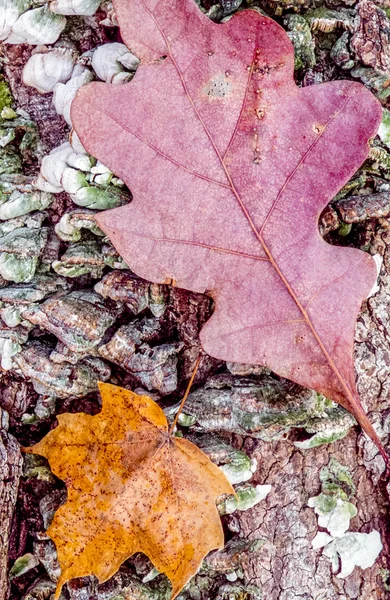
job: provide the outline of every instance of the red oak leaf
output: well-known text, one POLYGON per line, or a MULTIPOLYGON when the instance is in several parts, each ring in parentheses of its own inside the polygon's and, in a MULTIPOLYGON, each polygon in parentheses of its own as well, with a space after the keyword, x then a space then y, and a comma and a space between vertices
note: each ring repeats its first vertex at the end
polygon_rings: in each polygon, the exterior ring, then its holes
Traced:
POLYGON ((369 139, 375 135, 381 119, 381 105, 360 83, 338 81, 299 89, 293 81, 294 54, 290 39, 277 23, 252 10, 241 11, 225 24, 215 24, 202 14, 193 0, 113 0, 123 39, 131 50, 141 58, 141 65, 131 83, 121 86, 94 83, 82 88, 72 106, 72 120, 85 148, 109 167, 128 184, 135 198, 130 205, 99 214, 97 220, 132 270, 141 277, 156 282, 174 280, 179 287, 210 294, 216 302, 215 312, 200 333, 203 347, 210 355, 228 361, 266 365, 276 373, 318 391, 349 409, 387 457, 360 403, 356 389, 353 356, 354 326, 361 305, 376 280, 374 259, 357 249, 328 246, 318 234, 318 215, 367 157, 369 139))

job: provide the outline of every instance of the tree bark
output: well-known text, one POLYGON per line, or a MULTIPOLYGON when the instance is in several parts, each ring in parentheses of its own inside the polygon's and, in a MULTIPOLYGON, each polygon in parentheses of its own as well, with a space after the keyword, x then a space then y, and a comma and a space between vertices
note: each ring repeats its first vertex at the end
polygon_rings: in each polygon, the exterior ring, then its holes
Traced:
POLYGON ((12 520, 18 493, 19 481, 22 469, 22 458, 19 445, 15 438, 8 433, 8 414, 0 408, 0 600, 5 600, 7 596, 8 584, 8 551, 12 520))
MULTIPOLYGON (((298 434, 291 431, 278 441, 266 442, 252 437, 230 436, 236 448, 241 448, 252 458, 257 460, 258 467, 251 483, 270 484, 272 488, 267 498, 251 509, 234 515, 235 530, 241 538, 250 540, 265 539, 263 546, 248 558, 244 572, 244 586, 257 585, 266 600, 386 600, 390 594, 388 498, 385 481, 381 478, 383 466, 373 444, 354 427, 345 438, 332 444, 309 450, 299 450, 294 444, 298 434), (359 513, 351 522, 351 530, 368 533, 375 528, 381 533, 383 550, 373 566, 365 570, 356 568, 347 579, 339 579, 321 550, 313 549, 311 543, 318 530, 317 519, 313 509, 308 507, 308 500, 321 492, 320 471, 333 458, 350 469, 356 488, 353 500, 359 513)), ((381 227, 370 221, 372 250, 377 248, 384 256, 379 293, 366 302, 357 325, 355 361, 360 395, 385 444, 389 435, 390 359, 389 317, 390 295, 390 238, 386 223, 381 227)), ((36 175, 40 157, 67 139, 68 129, 63 119, 55 114, 51 96, 42 96, 21 84, 21 71, 31 52, 31 46, 9 46, 4 48, 7 59, 4 70, 18 107, 28 112, 38 126, 41 144, 39 152, 25 168, 25 175, 36 175)), ((17 497, 22 461, 18 441, 8 433, 7 414, 0 409, 1 426, 0 435, 0 600, 7 597, 9 535, 17 497)), ((181 339, 190 338, 179 366, 183 378, 188 378, 193 361, 199 351, 195 333, 210 308, 205 300, 201 311, 184 296, 170 307, 180 328, 192 330, 183 334, 181 339)), ((90 17, 81 26, 88 35, 78 38, 79 47, 84 51, 108 40, 95 19, 90 17)), ((49 221, 51 230, 62 215, 75 207, 64 194, 59 194, 50 210, 49 221)), ((86 589, 96 589, 90 581, 87 585, 77 582, 70 585, 67 592, 72 599, 87 598, 86 589)), ((96 412, 97 406, 89 397, 77 403, 65 401, 62 407, 96 412)), ((198 600, 220 600, 221 594, 198 588, 198 600)), ((90 277, 77 282, 77 286, 92 291, 95 283, 90 277)), ((19 431, 20 417, 26 411, 27 403, 21 411, 11 414, 15 428, 19 431)), ((325 60, 318 68, 318 73, 334 76, 325 60)), ((130 385, 134 381, 115 371, 116 380, 130 385)), ((207 368, 210 372, 221 367, 221 363, 210 359, 207 368)), ((92 592, 88 598, 113 598, 92 592)), ((8 402, 4 389, 9 385, 4 382, 1 401, 8 402)), ((311 68, 301 79, 315 77, 311 68)), ((118 327, 122 324, 119 317, 114 325, 118 327)), ((46 589, 51 590, 54 585, 49 582, 46 589)), ((44 434, 37 429, 32 435, 44 434)), ((25 596, 22 590, 16 600, 25 596)), ((241 598, 252 598, 249 593, 241 598)))

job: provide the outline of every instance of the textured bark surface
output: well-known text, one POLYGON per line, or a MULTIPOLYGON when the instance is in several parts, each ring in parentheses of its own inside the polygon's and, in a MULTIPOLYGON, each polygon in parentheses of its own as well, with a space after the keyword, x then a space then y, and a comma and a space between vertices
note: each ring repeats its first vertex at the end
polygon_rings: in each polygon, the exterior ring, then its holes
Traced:
MULTIPOLYGON (((385 483, 379 479, 378 458, 367 438, 353 430, 341 441, 328 446, 302 452, 295 448, 291 439, 270 443, 243 440, 244 448, 257 458, 259 466, 256 476, 259 481, 272 485, 272 491, 263 503, 242 514, 240 521, 242 534, 248 538, 263 537, 269 540, 249 566, 246 576, 264 591, 264 597, 274 600, 319 599, 323 600, 374 599, 386 600, 389 596, 388 578, 389 558, 389 503, 385 483), (311 547, 311 541, 318 530, 314 513, 307 505, 308 498, 320 492, 319 476, 321 468, 329 463, 331 457, 350 467, 357 489, 355 498, 358 512, 351 529, 368 533, 373 527, 381 531, 384 548, 378 560, 371 569, 363 571, 357 569, 345 580, 338 579, 331 571, 329 561, 311 547)), ((355 365, 358 373, 358 388, 372 419, 387 440, 389 432, 388 410, 390 394, 389 362, 390 350, 389 338, 386 334, 390 296, 390 281, 387 273, 390 250, 386 245, 384 259, 385 268, 380 281, 380 292, 367 302, 367 306, 360 316, 356 333, 355 365)), ((377 233, 377 238, 385 243, 387 230, 377 233)))
MULTIPOLYGON (((382 486, 375 486, 361 461, 357 456, 358 440, 355 432, 329 448, 320 448, 303 453, 294 448, 291 442, 284 440, 273 444, 258 442, 252 452, 259 462, 259 468, 256 475, 261 481, 272 485, 272 491, 263 503, 244 513, 240 518, 242 534, 250 538, 263 537, 269 540, 256 557, 252 559, 246 573, 248 579, 263 589, 264 597, 273 600, 317 599, 334 600, 388 598, 388 592, 383 587, 381 569, 387 569, 388 546, 385 547, 380 557, 371 569, 363 571, 356 569, 352 575, 345 580, 338 579, 331 573, 330 564, 320 550, 315 551, 311 546, 311 541, 317 532, 317 523, 313 510, 307 507, 308 498, 320 492, 319 473, 321 467, 326 465, 332 455, 343 464, 350 465, 358 489, 356 495, 358 515, 352 522, 352 530, 368 532, 374 527, 386 535, 386 515, 388 508, 386 494, 382 486)), ((246 446, 252 442, 247 441, 246 446)))
POLYGON ((0 600, 5 600, 7 596, 8 586, 8 555, 11 527, 18 491, 22 467, 22 458, 19 445, 16 439, 8 433, 8 414, 2 409, 0 409, 0 600))
MULTIPOLYGON (((343 440, 316 449, 300 450, 293 443, 308 436, 296 426, 307 427, 312 397, 300 391, 284 403, 284 414, 293 412, 304 397, 305 415, 276 425, 261 439, 237 433, 221 433, 221 437, 257 460, 257 469, 250 483, 271 484, 269 496, 252 509, 222 517, 229 545, 225 556, 209 559, 216 571, 201 572, 193 581, 183 600, 258 600, 260 589, 264 600, 387 600, 390 592, 388 497, 384 481, 380 479, 382 463, 373 445, 353 427, 343 440), (351 531, 379 530, 384 547, 373 567, 363 570, 358 568, 344 581, 332 573, 330 561, 310 545, 318 530, 315 511, 307 506, 308 499, 321 491, 320 472, 332 457, 350 468, 357 491, 351 501, 357 506, 358 516, 351 520, 351 531), (225 572, 242 565, 244 577, 236 582, 226 581, 225 572), (244 545, 237 552, 237 540, 244 545)), ((0 460, 1 477, 8 484, 1 496, 0 533, 4 545, 0 560, 0 600, 4 598, 8 567, 22 556, 33 552, 41 563, 13 580, 9 600, 51 598, 59 572, 54 550, 43 533, 54 511, 64 499, 63 486, 52 477, 45 464, 27 464, 17 495, 17 483, 20 473, 20 455, 14 437, 23 445, 35 443, 55 424, 55 414, 68 411, 98 412, 95 379, 83 379, 79 374, 88 372, 84 357, 71 354, 65 343, 69 331, 67 311, 55 331, 42 321, 30 333, 31 346, 23 348, 18 369, 0 373, 0 405, 9 413, 11 435, 2 429, 0 460), (35 389, 30 381, 40 368, 39 377, 47 382, 46 393, 35 389), (44 416, 28 426, 21 417, 36 413, 44 416), (60 360, 64 355, 73 362, 67 375, 60 360), (46 395, 49 388, 58 394, 56 401, 46 395), (66 393, 71 384, 77 392, 73 397, 66 393), (9 541, 10 519, 15 512, 9 541)), ((385 444, 389 434, 390 356, 390 243, 387 193, 389 166, 371 163, 366 181, 349 189, 359 200, 337 199, 321 221, 327 241, 356 246, 384 255, 379 292, 365 303, 356 328, 355 361, 360 396, 385 444), (335 230, 352 222, 352 233, 344 238, 335 230)), ((145 307, 148 323, 143 322, 134 333, 135 316, 129 309, 113 314, 114 322, 103 334, 100 354, 112 370, 111 382, 134 388, 160 379, 172 382, 172 363, 177 355, 177 390, 164 397, 155 390, 150 393, 165 407, 178 402, 199 351, 198 331, 213 311, 209 298, 171 288, 156 290, 142 285, 136 296, 145 299, 146 306, 166 305, 164 316, 158 321, 145 307), (122 341, 136 346, 135 358, 144 381, 125 368, 119 355, 122 341), (154 368, 163 355, 159 370, 154 368)), ((5 61, 3 69, 15 99, 15 106, 27 111, 38 127, 41 146, 22 164, 26 176, 37 174, 41 157, 68 138, 68 129, 63 119, 54 113, 51 95, 42 96, 21 84, 21 71, 32 50, 27 46, 4 46, 5 61)), ((150 587, 136 583, 149 573, 150 564, 137 558, 101 587, 92 579, 73 580, 67 587, 61 600, 166 599, 166 587, 159 579, 150 587)), ((303 85, 350 76, 341 66, 352 57, 350 46, 329 58, 330 47, 349 30, 338 16, 318 17, 315 31, 317 59, 315 69, 307 62, 296 74, 298 83, 303 85)), ((71 19, 68 33, 82 52, 119 37, 115 30, 100 27, 98 17, 71 19)), ((203 357, 194 390, 201 390, 209 376, 250 377, 261 386, 262 369, 252 370, 203 357)), ((67 281, 71 289, 92 291, 97 282, 106 308, 118 300, 128 307, 130 300, 118 297, 118 288, 106 280, 104 284, 88 274, 67 281)), ((372 10, 372 2, 361 3, 361 19, 374 18, 382 32, 377 64, 387 65, 386 18, 372 10)), ((76 208, 65 193, 60 193, 47 211, 47 224, 51 232, 62 215, 76 208)), ((283 10, 295 17, 294 1, 279 3, 260 2, 262 8, 283 23, 283 10)), ((214 17, 218 20, 240 6, 241 2, 203 2, 207 9, 215 5, 214 17)), ((378 74, 363 72, 368 88, 375 84, 380 94, 387 90, 378 74)), ((89 335, 88 312, 83 304, 78 325, 84 336, 89 335)), ((360 48, 367 48, 367 22, 355 30, 360 48)), ((194 425, 189 431, 199 443, 201 436, 194 425)), ((307 2, 299 4, 298 11, 310 8, 307 2)), ((1 280, 2 299, 8 289, 1 280)), ((337 6, 335 2, 328 2, 324 8, 337 6)), ((310 55, 309 45, 301 44, 310 55)), ((249 398, 249 404, 262 409, 249 398)))
MULTIPOLYGON (((243 535, 252 538, 262 536, 270 541, 251 562, 246 576, 262 588, 265 598, 283 600, 310 599, 333 600, 389 598, 389 591, 387 575, 389 566, 389 503, 385 483, 379 479, 380 468, 371 443, 361 434, 352 430, 346 438, 331 445, 303 452, 294 447, 291 438, 275 443, 243 441, 244 448, 257 458, 259 465, 256 475, 260 481, 272 485, 272 490, 264 503, 242 514, 240 521, 243 535), (362 571, 358 569, 344 581, 332 575, 328 560, 321 556, 321 550, 313 551, 310 543, 318 529, 314 513, 307 505, 308 498, 320 493, 319 476, 321 468, 329 463, 331 457, 350 467, 357 489, 356 494, 357 516, 352 522, 354 531, 369 532, 373 527, 381 531, 385 547, 372 569, 362 571)), ((387 440, 389 429, 388 410, 390 394, 389 360, 390 344, 386 332, 388 328, 390 293, 390 282, 388 273, 390 250, 386 244, 389 240, 387 230, 377 231, 376 239, 383 243, 384 259, 379 293, 367 301, 366 309, 361 313, 356 332, 355 366, 358 373, 358 388, 372 419, 387 440)))

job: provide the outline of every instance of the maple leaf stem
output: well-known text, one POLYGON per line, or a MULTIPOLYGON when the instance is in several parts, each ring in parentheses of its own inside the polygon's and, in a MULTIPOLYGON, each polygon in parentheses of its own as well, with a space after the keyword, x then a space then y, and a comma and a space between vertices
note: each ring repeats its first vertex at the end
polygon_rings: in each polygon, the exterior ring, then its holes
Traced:
POLYGON ((193 371, 182 400, 173 422, 168 432, 172 435, 178 421, 178 419, 184 407, 185 403, 187 399, 193 383, 195 377, 200 363, 201 358, 201 354, 199 354, 194 367, 193 371))

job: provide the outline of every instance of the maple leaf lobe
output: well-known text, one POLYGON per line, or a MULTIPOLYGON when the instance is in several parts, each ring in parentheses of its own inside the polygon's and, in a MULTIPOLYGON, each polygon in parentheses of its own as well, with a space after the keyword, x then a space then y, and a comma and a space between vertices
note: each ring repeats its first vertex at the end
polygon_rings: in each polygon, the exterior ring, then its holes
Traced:
POLYGON ((376 270, 372 257, 356 249, 330 246, 318 234, 318 218, 323 209, 359 167, 368 155, 368 140, 375 135, 382 117, 380 103, 359 82, 339 81, 298 89, 293 80, 294 53, 290 39, 278 23, 251 10, 239 12, 225 24, 215 24, 202 14, 193 0, 114 0, 124 42, 142 59, 134 79, 123 87, 95 83, 81 89, 72 106, 72 120, 84 146, 125 181, 134 194, 132 204, 97 215, 97 221, 134 273, 155 283, 173 279, 178 286, 197 292, 210 292, 216 303, 215 312, 199 334, 206 353, 227 361, 266 365, 278 374, 320 392, 349 409, 372 438, 380 444, 362 408, 356 390, 353 357, 354 328, 360 307, 376 280, 376 270))

